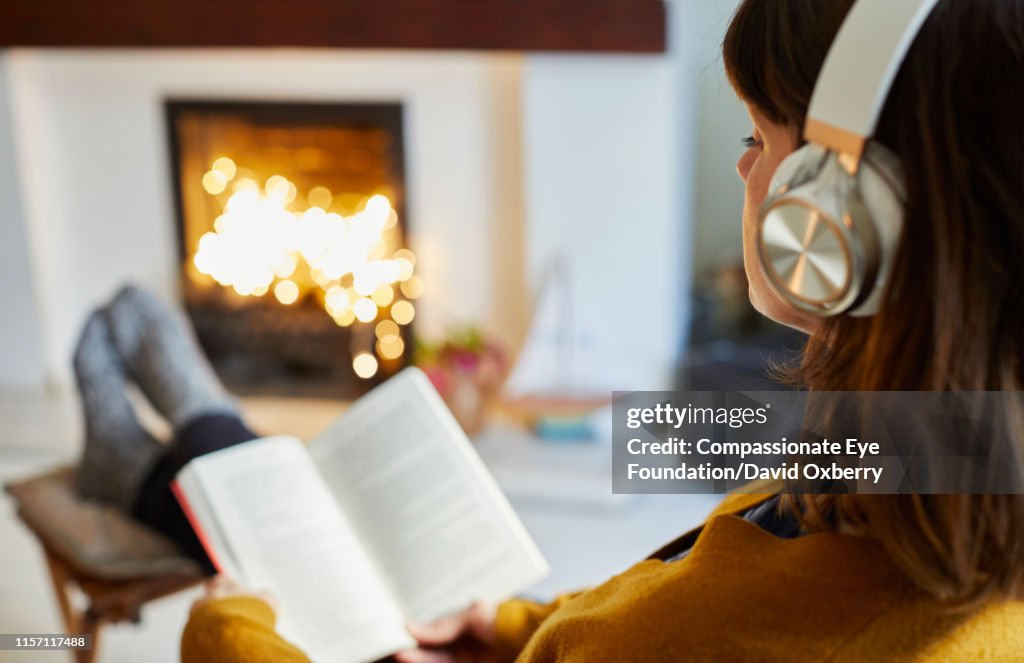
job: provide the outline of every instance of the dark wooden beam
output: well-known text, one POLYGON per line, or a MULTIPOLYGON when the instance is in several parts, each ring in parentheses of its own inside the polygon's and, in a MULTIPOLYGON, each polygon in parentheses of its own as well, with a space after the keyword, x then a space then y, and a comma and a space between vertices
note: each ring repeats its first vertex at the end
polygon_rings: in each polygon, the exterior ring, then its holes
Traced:
POLYGON ((319 47, 564 51, 655 53, 665 50, 666 30, 664 0, 0 0, 0 47, 319 47))

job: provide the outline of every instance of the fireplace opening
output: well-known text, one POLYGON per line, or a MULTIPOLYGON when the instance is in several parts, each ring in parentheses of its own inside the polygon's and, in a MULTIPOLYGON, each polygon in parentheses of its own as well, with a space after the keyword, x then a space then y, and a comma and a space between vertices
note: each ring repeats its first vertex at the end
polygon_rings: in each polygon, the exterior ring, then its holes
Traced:
POLYGON ((406 365, 410 354, 415 303, 424 286, 415 271, 415 255, 407 248, 401 104, 345 104, 170 100, 165 105, 171 151, 181 283, 185 307, 201 345, 226 385, 237 393, 352 398, 406 365))

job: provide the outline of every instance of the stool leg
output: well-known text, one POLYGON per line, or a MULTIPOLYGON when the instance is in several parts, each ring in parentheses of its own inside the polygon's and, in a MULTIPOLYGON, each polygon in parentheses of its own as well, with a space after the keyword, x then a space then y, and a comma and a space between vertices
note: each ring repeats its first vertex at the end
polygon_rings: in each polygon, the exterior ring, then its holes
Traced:
POLYGON ((73 634, 78 632, 79 618, 72 606, 67 589, 69 577, 64 565, 47 551, 46 558, 48 568, 66 633, 73 634))
POLYGON ((99 643, 99 638, 102 622, 89 612, 81 614, 73 608, 68 592, 70 577, 66 567, 62 562, 47 551, 46 560, 66 633, 70 635, 92 635, 92 648, 88 650, 76 650, 73 655, 77 663, 92 663, 96 660, 99 643))
POLYGON ((88 611, 83 617, 80 634, 92 636, 92 648, 89 650, 80 650, 76 652, 77 656, 77 663, 94 663, 98 655, 100 632, 102 625, 102 621, 94 618, 88 611))

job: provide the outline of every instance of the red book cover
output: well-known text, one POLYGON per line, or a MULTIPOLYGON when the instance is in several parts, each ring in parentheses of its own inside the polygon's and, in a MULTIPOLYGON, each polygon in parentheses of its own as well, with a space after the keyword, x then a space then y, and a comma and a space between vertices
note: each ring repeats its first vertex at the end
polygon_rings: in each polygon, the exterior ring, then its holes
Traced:
POLYGON ((172 492, 182 509, 189 523, 218 573, 224 573, 224 568, 217 556, 210 542, 208 537, 202 528, 183 493, 179 487, 177 481, 171 481, 170 485, 172 492))

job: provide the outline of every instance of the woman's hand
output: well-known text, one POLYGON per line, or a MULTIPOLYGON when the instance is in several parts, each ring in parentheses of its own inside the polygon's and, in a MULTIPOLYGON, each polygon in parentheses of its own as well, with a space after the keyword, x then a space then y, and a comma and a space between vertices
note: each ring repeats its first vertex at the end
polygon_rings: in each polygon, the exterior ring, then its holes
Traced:
POLYGON ((224 575, 218 575, 206 582, 204 595, 193 603, 190 614, 195 612, 199 608, 209 602, 220 598, 248 596, 265 602, 276 614, 277 610, 277 602, 270 594, 263 592, 259 593, 250 591, 235 579, 224 575))
POLYGON ((494 604, 477 602, 461 612, 444 617, 430 624, 410 624, 406 627, 420 646, 416 649, 400 652, 394 657, 402 663, 492 663, 498 660, 494 648, 495 640, 494 625, 497 609, 494 604))

